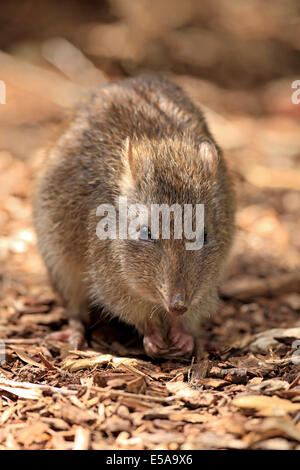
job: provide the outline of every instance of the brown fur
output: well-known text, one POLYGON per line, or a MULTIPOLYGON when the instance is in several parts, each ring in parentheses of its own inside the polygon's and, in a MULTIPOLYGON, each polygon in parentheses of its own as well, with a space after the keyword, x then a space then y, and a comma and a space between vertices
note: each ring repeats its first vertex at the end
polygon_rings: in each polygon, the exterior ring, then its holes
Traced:
POLYGON ((179 290, 185 294, 188 311, 180 318, 186 330, 196 338, 200 335, 200 322, 202 317, 213 309, 217 298, 216 292, 225 259, 231 244, 234 230, 234 201, 230 180, 221 151, 214 141, 207 127, 203 115, 177 85, 162 76, 146 76, 109 85, 92 94, 78 105, 68 126, 48 154, 35 196, 34 215, 40 250, 47 266, 53 284, 67 304, 69 314, 86 322, 90 305, 102 306, 105 312, 135 326, 143 334, 150 316, 156 316, 167 331, 172 319, 165 307, 171 295, 179 290), (207 244, 198 251, 185 251, 184 240, 159 240, 155 243, 126 240, 99 240, 96 235, 96 209, 99 204, 106 203, 114 204, 119 195, 127 196, 130 203, 168 203, 205 203, 205 222, 208 238, 207 244))

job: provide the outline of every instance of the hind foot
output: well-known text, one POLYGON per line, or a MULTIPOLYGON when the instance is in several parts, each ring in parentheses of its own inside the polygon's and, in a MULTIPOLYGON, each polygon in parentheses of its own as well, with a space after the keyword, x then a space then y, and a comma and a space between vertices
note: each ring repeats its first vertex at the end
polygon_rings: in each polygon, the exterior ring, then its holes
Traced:
POLYGON ((59 341, 68 343, 72 349, 87 349, 87 343, 85 337, 85 329, 83 325, 80 320, 72 319, 69 322, 69 328, 56 332, 51 333, 46 336, 46 340, 55 341, 59 341))

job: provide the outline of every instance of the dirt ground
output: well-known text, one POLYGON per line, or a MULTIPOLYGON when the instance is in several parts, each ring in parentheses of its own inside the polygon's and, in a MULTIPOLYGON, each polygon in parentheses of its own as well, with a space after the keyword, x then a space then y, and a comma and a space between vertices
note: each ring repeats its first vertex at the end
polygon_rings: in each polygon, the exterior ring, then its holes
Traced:
POLYGON ((299 13, 296 1, 274 2, 265 10, 256 2, 201 2, 175 2, 144 2, 124 1, 99 2, 44 2, 32 12, 32 2, 10 2, 0 14, 3 27, 0 33, 0 79, 6 84, 6 103, 0 105, 0 449, 284 449, 300 449, 300 217, 300 104, 292 104, 292 82, 299 78, 299 13), (220 289, 220 306, 202 325, 207 333, 206 356, 202 362, 186 361, 151 360, 144 355, 140 340, 134 330, 119 324, 102 325, 89 333, 89 349, 84 351, 71 351, 67 344, 47 339, 47 334, 67 327, 67 319, 59 298, 51 289, 44 266, 38 252, 32 223, 31 198, 43 149, 56 135, 67 109, 89 88, 146 71, 167 73, 202 107, 214 136, 223 149, 234 179, 238 203, 236 240, 229 260, 226 278, 220 289))

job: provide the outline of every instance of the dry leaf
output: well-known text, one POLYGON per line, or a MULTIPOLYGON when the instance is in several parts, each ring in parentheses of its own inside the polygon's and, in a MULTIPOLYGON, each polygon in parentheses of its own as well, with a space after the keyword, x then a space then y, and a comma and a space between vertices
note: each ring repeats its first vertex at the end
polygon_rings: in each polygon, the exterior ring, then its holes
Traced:
POLYGON ((243 409, 253 409, 263 416, 271 416, 276 414, 280 414, 294 412, 300 410, 300 403, 292 403, 291 401, 274 396, 272 397, 261 395, 243 395, 234 399, 232 402, 233 405, 243 409))
POLYGON ((68 406, 63 406, 61 409, 61 417, 65 420, 71 424, 76 424, 80 425, 84 422, 94 421, 98 419, 98 415, 89 410, 82 410, 76 407, 77 406, 67 405, 68 406))
POLYGON ((145 386, 146 386, 144 377, 139 377, 131 381, 127 384, 127 388, 128 392, 135 393, 143 393, 144 389, 145 391, 145 386))
POLYGON ((166 385, 167 390, 173 394, 174 394, 176 398, 192 406, 209 406, 216 400, 216 396, 212 394, 196 390, 190 387, 187 383, 179 382, 168 382, 166 385))
POLYGON ((247 435, 245 436, 244 440, 250 445, 259 441, 273 437, 286 437, 293 440, 300 441, 300 432, 295 426, 290 418, 286 417, 279 418, 268 418, 258 425, 254 425, 250 423, 248 426, 246 423, 246 429, 252 431, 247 435))
POLYGON ((48 426, 47 424, 40 421, 30 424, 25 424, 24 428, 17 434, 17 441, 26 447, 37 441, 47 440, 47 439, 51 436, 43 434, 48 431, 48 426))
POLYGON ((296 339, 300 340, 300 328, 286 328, 288 329, 280 328, 275 328, 259 333, 253 337, 248 347, 248 349, 254 353, 268 353, 270 349, 277 347, 280 345, 276 338, 284 339, 287 338, 296 339))
POLYGON ((230 384, 231 383, 227 381, 222 379, 210 378, 202 378, 204 379, 199 379, 199 384, 200 384, 206 387, 210 387, 215 389, 223 387, 230 384))
POLYGON ((247 388, 253 391, 257 392, 261 392, 267 394, 273 394, 274 392, 287 390, 289 387, 289 383, 285 381, 278 379, 269 379, 267 380, 259 381, 259 383, 252 383, 247 386, 247 388))
POLYGON ((62 367, 64 369, 73 372, 84 369, 91 368, 97 365, 102 365, 106 364, 111 363, 116 366, 124 364, 131 366, 136 366, 138 362, 134 359, 128 358, 118 358, 110 354, 104 355, 99 355, 89 358, 89 357, 82 359, 70 359, 68 358, 64 360, 62 367))
POLYGON ((19 358, 24 362, 39 368, 44 369, 46 365, 39 363, 26 354, 22 352, 15 350, 16 353, 19 358))

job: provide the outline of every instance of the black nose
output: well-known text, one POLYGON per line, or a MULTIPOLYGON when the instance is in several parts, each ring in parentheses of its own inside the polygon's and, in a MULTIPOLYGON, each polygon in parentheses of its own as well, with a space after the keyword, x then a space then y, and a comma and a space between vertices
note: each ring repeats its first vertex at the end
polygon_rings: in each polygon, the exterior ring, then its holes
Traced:
POLYGON ((172 298, 170 304, 168 305, 168 309, 169 313, 174 314, 172 315, 178 316, 184 314, 187 310, 187 306, 186 308, 184 296, 180 293, 179 294, 175 294, 172 298))

